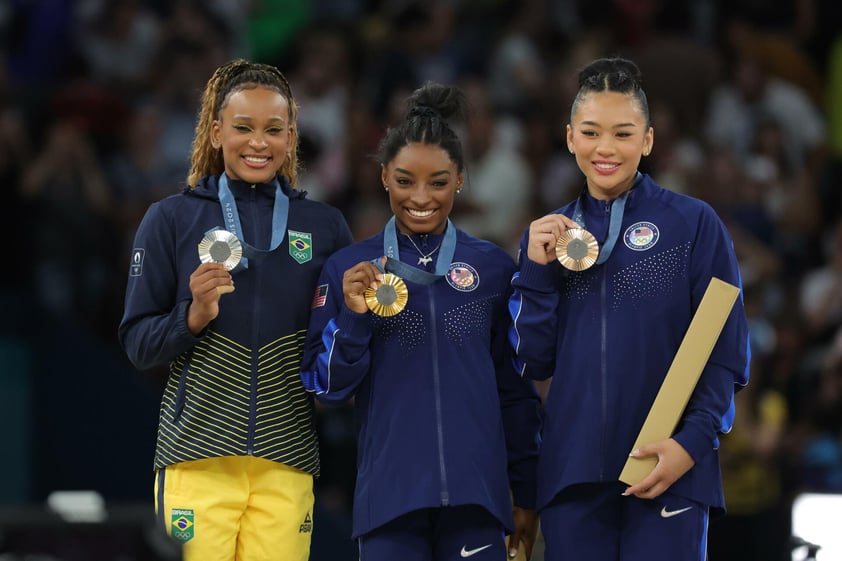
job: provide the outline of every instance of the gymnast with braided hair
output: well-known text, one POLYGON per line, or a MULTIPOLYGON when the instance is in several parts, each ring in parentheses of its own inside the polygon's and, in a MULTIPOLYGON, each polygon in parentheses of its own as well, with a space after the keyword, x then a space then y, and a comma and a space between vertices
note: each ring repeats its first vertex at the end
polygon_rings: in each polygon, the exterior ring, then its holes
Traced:
POLYGON ((185 561, 308 560, 313 526, 313 479, 320 471, 312 401, 300 381, 299 368, 311 308, 321 302, 315 285, 326 257, 353 241, 349 227, 338 209, 308 199, 297 189, 297 106, 286 78, 276 67, 237 59, 217 68, 204 90, 192 147, 192 165, 184 191, 152 204, 137 229, 130 260, 123 318, 119 327, 119 340, 136 369, 144 370, 168 364, 169 373, 160 408, 155 456, 155 506, 158 521, 175 540, 182 541, 185 561))

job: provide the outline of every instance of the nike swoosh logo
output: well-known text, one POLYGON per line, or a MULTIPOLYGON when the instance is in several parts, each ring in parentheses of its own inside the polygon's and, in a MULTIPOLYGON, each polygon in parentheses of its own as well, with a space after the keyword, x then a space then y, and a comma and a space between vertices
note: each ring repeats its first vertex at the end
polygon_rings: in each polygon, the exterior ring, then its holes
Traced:
POLYGON ((659 515, 663 518, 669 518, 680 514, 692 509, 692 507, 686 507, 678 510, 668 511, 666 507, 663 507, 659 515))
POLYGON ((465 558, 473 556, 473 555, 491 547, 492 547, 492 544, 487 544, 487 545, 474 549, 470 550, 466 550, 466 546, 463 545, 460 554, 461 558, 465 558))

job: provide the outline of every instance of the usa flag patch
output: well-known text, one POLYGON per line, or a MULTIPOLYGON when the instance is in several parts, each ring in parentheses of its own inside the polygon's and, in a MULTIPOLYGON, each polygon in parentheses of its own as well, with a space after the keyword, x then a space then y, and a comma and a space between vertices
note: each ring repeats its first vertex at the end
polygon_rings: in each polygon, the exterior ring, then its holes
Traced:
POLYGON ((315 290, 314 296, 311 305, 311 309, 313 309, 324 306, 326 301, 326 297, 328 292, 328 284, 324 284, 318 286, 315 290))

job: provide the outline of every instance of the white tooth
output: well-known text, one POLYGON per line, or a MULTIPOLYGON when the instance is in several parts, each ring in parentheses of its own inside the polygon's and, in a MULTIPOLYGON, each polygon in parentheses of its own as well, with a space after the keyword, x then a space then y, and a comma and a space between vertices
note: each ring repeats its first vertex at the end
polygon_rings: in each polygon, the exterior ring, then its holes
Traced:
POLYGON ((411 209, 407 209, 410 214, 416 217, 425 217, 430 216, 433 212, 432 210, 422 211, 415 210, 411 209))

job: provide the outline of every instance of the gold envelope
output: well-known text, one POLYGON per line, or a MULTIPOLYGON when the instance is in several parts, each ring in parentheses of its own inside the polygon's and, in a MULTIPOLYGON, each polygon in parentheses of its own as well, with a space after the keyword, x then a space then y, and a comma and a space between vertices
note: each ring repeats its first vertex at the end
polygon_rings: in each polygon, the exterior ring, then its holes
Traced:
MULTIPOLYGON (((632 449, 669 438, 673 433, 715 345, 739 293, 739 288, 713 276, 694 315, 632 449)), ((638 483, 650 473, 657 463, 657 457, 637 458, 629 457, 619 477, 620 481, 632 485, 638 483)))

